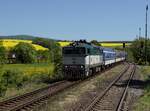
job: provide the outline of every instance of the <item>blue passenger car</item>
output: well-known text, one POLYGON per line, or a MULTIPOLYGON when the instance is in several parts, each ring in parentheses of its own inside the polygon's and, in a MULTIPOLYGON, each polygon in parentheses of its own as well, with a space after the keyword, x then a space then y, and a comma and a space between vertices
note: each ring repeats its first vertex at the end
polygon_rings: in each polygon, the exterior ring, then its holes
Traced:
POLYGON ((116 51, 116 62, 120 62, 125 60, 127 55, 127 53, 123 51, 116 51))
POLYGON ((105 65, 110 65, 116 62, 115 61, 116 54, 115 50, 110 48, 106 48, 102 47, 103 57, 104 65, 107 66, 105 65))

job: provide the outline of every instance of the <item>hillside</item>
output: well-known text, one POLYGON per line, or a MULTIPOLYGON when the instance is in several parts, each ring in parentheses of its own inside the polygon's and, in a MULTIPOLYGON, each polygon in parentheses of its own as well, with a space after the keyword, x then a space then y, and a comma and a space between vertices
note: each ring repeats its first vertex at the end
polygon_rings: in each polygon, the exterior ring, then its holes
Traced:
POLYGON ((36 38, 34 36, 26 35, 14 35, 12 36, 0 36, 0 39, 13 39, 26 40, 32 40, 36 38))
POLYGON ((29 35, 13 35, 11 36, 0 36, 0 39, 15 39, 19 40, 17 39, 22 40, 34 40, 36 38, 43 38, 51 40, 54 40, 49 38, 44 37, 40 37, 29 35))

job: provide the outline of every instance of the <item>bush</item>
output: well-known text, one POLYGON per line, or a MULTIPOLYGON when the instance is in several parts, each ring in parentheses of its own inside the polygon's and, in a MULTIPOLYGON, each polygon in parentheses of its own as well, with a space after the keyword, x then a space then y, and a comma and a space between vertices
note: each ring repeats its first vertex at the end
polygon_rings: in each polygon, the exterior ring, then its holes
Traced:
POLYGON ((24 76, 20 74, 22 74, 22 73, 16 70, 8 70, 4 71, 4 72, 1 77, 1 82, 2 82, 4 86, 8 88, 9 87, 14 87, 14 86, 18 88, 20 88, 23 84, 24 80, 24 76))
POLYGON ((51 83, 61 80, 63 80, 63 77, 61 73, 56 74, 54 73, 55 74, 47 73, 39 73, 41 74, 37 73, 39 74, 35 73, 34 75, 33 73, 30 79, 30 82, 39 83, 51 83))
POLYGON ((30 79, 31 82, 39 83, 44 82, 42 83, 47 83, 50 79, 50 78, 49 74, 43 74, 45 73, 35 74, 37 73, 33 74, 31 77, 31 81, 30 79))
POLYGON ((97 46, 101 46, 101 44, 96 40, 92 40, 91 43, 97 46))
POLYGON ((36 50, 35 49, 31 44, 27 43, 20 42, 20 43, 15 46, 13 50, 13 51, 16 55, 16 59, 18 63, 32 63, 36 62, 37 59, 36 54, 36 50))
POLYGON ((6 49, 2 46, 0 46, 0 64, 2 64, 6 63, 6 49))
POLYGON ((1 81, 0 83, 0 97, 4 96, 7 90, 7 88, 1 81))
POLYGON ((37 52, 37 62, 39 63, 43 63, 41 62, 46 63, 50 63, 51 61, 51 55, 49 50, 45 50, 45 51, 40 50, 38 51, 37 52))
MULTIPOLYGON (((135 39, 132 44, 131 46, 132 54, 133 52, 134 61, 139 64, 144 64, 145 62, 145 38, 138 38, 140 39, 135 39)), ((148 56, 150 52, 148 52, 149 49, 147 48, 147 54, 148 56)), ((150 41, 150 40, 148 40, 148 45, 150 41)))
POLYGON ((53 74, 48 82, 49 83, 51 83, 59 81, 64 79, 63 75, 60 73, 56 74, 53 74))
POLYGON ((61 70, 62 62, 62 52, 61 54, 62 50, 59 44, 55 41, 50 39, 37 38, 32 41, 34 42, 32 43, 37 44, 49 49, 50 53, 49 53, 51 56, 51 61, 54 65, 55 67, 54 72, 55 74, 59 74, 61 72, 60 68, 61 70))
POLYGON ((15 87, 14 86, 19 89, 21 86, 22 88, 23 81, 23 77, 20 72, 12 70, 7 70, 3 72, 0 74, 0 97, 4 96, 7 90, 7 88, 11 87, 15 87))

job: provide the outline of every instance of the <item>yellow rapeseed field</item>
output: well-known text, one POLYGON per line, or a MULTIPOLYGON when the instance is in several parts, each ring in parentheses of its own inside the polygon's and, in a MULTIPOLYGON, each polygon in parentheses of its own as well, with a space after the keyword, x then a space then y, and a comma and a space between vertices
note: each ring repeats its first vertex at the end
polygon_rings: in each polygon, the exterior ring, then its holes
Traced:
MULTIPOLYGON (((104 47, 112 47, 123 46, 123 43, 99 43, 104 47)), ((63 47, 69 45, 71 42, 58 42, 62 48, 63 47)), ((126 43, 126 46, 128 46, 132 43, 126 43)))
MULTIPOLYGON (((123 43, 99 43, 104 47, 112 47, 123 46, 123 43)), ((127 46, 128 46, 131 44, 129 43, 124 44, 127 46)))
POLYGON ((7 49, 13 48, 15 46, 19 43, 22 42, 29 43, 33 45, 34 46, 36 50, 48 50, 48 49, 41 46, 40 45, 32 44, 32 42, 31 40, 23 40, 9 39, 1 39, 0 41, 2 41, 2 45, 7 49))
POLYGON ((58 42, 62 48, 63 47, 69 45, 71 42, 58 42))
MULTIPOLYGON (((8 49, 9 49, 15 46, 20 42, 30 43, 31 44, 37 49, 35 50, 48 50, 48 49, 41 46, 40 45, 32 44, 32 42, 31 40, 22 40, 8 39, 4 39, 0 40, 1 41, 2 41, 3 46, 8 49)), ((120 43, 99 43, 104 47, 114 47, 121 46, 124 44, 120 43)), ((68 45, 73 42, 65 42, 61 41, 63 42, 58 42, 62 48, 63 47, 68 45)), ((128 46, 132 43, 126 43, 126 46, 128 46)))

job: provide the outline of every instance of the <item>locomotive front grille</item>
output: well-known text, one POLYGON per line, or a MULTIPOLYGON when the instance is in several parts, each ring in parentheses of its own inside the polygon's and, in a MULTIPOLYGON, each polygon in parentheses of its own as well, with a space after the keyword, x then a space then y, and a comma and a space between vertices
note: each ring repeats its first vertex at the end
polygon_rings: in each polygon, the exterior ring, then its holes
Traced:
POLYGON ((67 79, 82 79, 85 75, 85 69, 83 68, 79 68, 67 67, 69 68, 64 68, 63 71, 64 77, 67 79))

